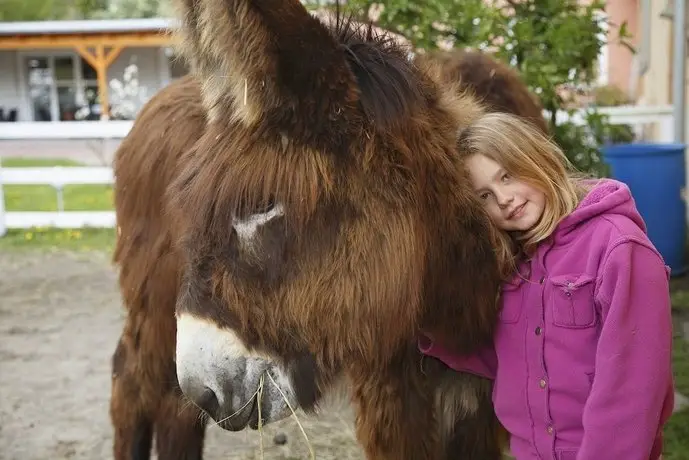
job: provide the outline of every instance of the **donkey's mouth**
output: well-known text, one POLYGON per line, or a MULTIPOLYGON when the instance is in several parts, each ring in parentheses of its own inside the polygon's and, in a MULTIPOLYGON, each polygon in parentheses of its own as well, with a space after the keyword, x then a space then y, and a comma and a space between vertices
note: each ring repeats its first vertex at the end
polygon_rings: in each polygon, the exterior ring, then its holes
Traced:
POLYGON ((231 415, 228 414, 216 420, 218 426, 227 431, 235 432, 243 430, 247 426, 254 429, 257 429, 258 423, 258 404, 257 397, 254 396, 249 402, 247 402, 244 408, 231 415), (256 423, 256 428, 254 426, 256 423))
MULTIPOLYGON (((256 430, 272 422, 270 414, 266 413, 267 409, 266 404, 267 401, 260 401, 257 394, 248 402, 242 410, 230 416, 226 415, 218 420, 217 425, 223 429, 234 432, 242 430, 247 427, 252 430, 256 430), (262 402, 264 406, 261 408, 262 402)), ((285 418, 281 416, 277 419, 285 418)))
POLYGON ((203 410, 222 428, 229 431, 239 431, 250 425, 252 429, 258 429, 259 424, 266 425, 287 417, 291 414, 291 407, 298 407, 296 395, 288 370, 268 357, 248 350, 237 334, 231 330, 220 328, 209 319, 182 312, 177 319, 176 367, 179 386, 186 397, 203 410))

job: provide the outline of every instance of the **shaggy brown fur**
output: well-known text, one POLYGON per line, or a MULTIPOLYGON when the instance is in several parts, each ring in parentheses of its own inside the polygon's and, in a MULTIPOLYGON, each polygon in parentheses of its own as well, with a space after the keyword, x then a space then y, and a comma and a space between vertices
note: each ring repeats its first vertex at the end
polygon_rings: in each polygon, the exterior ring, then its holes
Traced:
POLYGON ((172 84, 155 95, 141 110, 131 133, 124 139, 114 159, 115 187, 114 199, 117 213, 118 237, 113 259, 120 267, 119 280, 122 297, 127 313, 125 325, 112 362, 112 391, 110 412, 115 431, 114 459, 149 459, 154 430, 156 435, 156 447, 160 459, 201 459, 205 423, 200 420, 200 412, 183 399, 177 383, 175 371, 175 326, 174 308, 179 289, 182 259, 172 248, 174 234, 162 212, 164 191, 178 172, 182 155, 193 145, 205 128, 205 112, 201 105, 198 84, 188 76, 172 84))
POLYGON ((442 78, 446 83, 455 84, 459 82, 462 89, 470 91, 481 101, 488 110, 511 113, 517 113, 522 117, 530 121, 545 133, 549 132, 548 125, 543 115, 543 108, 538 98, 528 90, 517 71, 498 59, 485 53, 456 48, 450 51, 434 51, 426 55, 419 55, 417 59, 421 62, 428 60, 432 62, 439 63, 442 69, 442 78))
MULTIPOLYGON (((353 32, 341 23, 333 33, 309 16, 296 1, 189 0, 183 4, 187 50, 197 75, 179 80, 153 97, 141 112, 115 158, 115 203, 120 234, 113 260, 121 266, 120 285, 128 315, 113 361, 111 415, 115 429, 115 459, 148 459, 153 431, 160 459, 201 459, 204 427, 198 410, 183 401, 175 370, 175 309, 204 317, 236 332, 247 346, 289 366, 300 404, 309 411, 338 376, 347 376, 357 410, 357 435, 370 459, 499 459, 498 428, 490 406, 490 383, 477 377, 453 372, 434 360, 420 358, 414 338, 422 328, 467 353, 490 340, 496 313, 497 273, 491 250, 487 223, 454 156, 456 133, 483 110, 468 94, 436 85, 440 78, 410 64, 402 52, 385 41, 353 32), (252 251, 239 244, 232 220, 277 205, 285 207, 285 215, 259 228, 260 248, 252 251)), ((478 66, 477 75, 491 71, 478 66)), ((518 114, 524 108, 508 106, 518 114)))

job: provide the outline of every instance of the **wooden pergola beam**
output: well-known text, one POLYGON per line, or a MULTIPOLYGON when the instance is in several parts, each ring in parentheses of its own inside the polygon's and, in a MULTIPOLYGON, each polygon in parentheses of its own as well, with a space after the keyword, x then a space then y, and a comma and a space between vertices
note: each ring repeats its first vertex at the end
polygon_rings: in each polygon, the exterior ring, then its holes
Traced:
POLYGON ((105 56, 105 66, 106 68, 110 66, 119 55, 121 52, 123 48, 123 46, 119 45, 118 46, 114 46, 108 50, 108 51, 105 56))
POLYGON ((96 33, 82 34, 77 33, 65 34, 20 35, 0 36, 0 50, 47 49, 55 49, 70 48, 75 49, 97 72, 98 92, 102 110, 101 118, 107 118, 109 111, 109 99, 107 79, 107 71, 124 47, 151 47, 174 46, 177 37, 173 34, 150 31, 149 32, 96 33))
POLYGON ((168 46, 174 45, 176 41, 176 36, 157 32, 134 32, 130 33, 104 34, 61 34, 0 36, 0 50, 16 50, 42 48, 75 48, 79 46, 93 47, 99 45, 114 47, 114 46, 129 47, 145 47, 168 46))
POLYGON ((80 55, 89 63, 89 65, 95 69, 97 68, 98 64, 96 59, 86 46, 76 46, 75 48, 80 55))
POLYGON ((107 115, 109 106, 109 92, 107 82, 107 70, 121 52, 123 46, 117 45, 106 50, 105 46, 99 43, 95 47, 95 55, 86 47, 82 45, 75 48, 81 56, 97 71, 98 92, 104 116, 107 115))

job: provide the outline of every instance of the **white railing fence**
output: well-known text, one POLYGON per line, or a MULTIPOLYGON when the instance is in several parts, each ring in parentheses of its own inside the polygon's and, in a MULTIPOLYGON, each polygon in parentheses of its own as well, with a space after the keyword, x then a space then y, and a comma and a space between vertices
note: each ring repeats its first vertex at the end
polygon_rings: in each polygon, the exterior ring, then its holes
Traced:
POLYGON ((98 227, 102 228, 115 226, 116 222, 114 211, 65 211, 64 205, 63 190, 66 185, 83 185, 87 184, 112 185, 114 180, 112 168, 108 167, 12 167, 2 168, 0 161, 0 236, 4 235, 8 229, 25 229, 39 227, 70 228, 98 227), (57 196, 57 211, 7 211, 4 205, 3 188, 7 185, 48 185, 53 187, 57 196))
POLYGON ((124 121, 114 120, 112 121, 80 121, 58 122, 22 122, 0 123, 0 140, 94 140, 123 139, 132 127, 133 121, 124 121))
MULTIPOLYGON (((605 107, 598 108, 598 113, 608 115, 610 123, 620 125, 631 125, 634 129, 637 139, 646 140, 661 143, 672 143, 674 138, 673 109, 671 105, 663 105, 661 106, 627 106, 605 107)), ((585 121, 584 111, 576 111, 571 120, 577 124, 583 124, 585 121)), ((557 115, 558 124, 563 121, 569 118, 568 113, 562 112, 557 115)), ((686 130, 689 133, 689 121, 686 130)))
MULTIPOLYGON (((0 236, 6 235, 7 229, 26 229, 36 227, 77 228, 91 227, 104 228, 113 228, 116 224, 114 211, 65 211, 62 195, 65 185, 86 184, 112 185, 114 179, 112 169, 108 167, 3 167, 0 161, 0 236), (57 194, 58 210, 53 212, 7 211, 3 198, 3 189, 4 185, 51 185, 57 194)), ((0 123, 0 140, 54 140, 85 139, 96 140, 123 139, 132 127, 132 121, 90 121, 86 122, 41 123, 0 123)), ((609 115, 611 123, 633 125, 638 137, 655 142, 673 142, 673 127, 672 106, 629 106, 602 108, 598 111, 609 115)), ((573 116, 574 123, 583 123, 584 117, 580 111, 573 116)), ((567 114, 560 113, 557 120, 567 120, 567 114)))
MULTIPOLYGON (((92 184, 101 185, 112 185, 114 181, 113 172, 110 167, 72 167, 68 166, 42 167, 3 167, 0 159, 0 237, 5 235, 8 229, 26 229, 38 227, 49 227, 69 229, 90 227, 99 228, 112 228, 116 226, 115 211, 66 211, 63 196, 64 186, 92 184), (49 185, 55 190, 57 201, 57 211, 6 211, 3 189, 8 185, 49 185)), ((74 121, 72 122, 24 122, 0 123, 0 141, 47 141, 56 140, 65 141, 74 140, 101 141, 103 151, 111 139, 118 140, 124 138, 132 127, 133 121, 74 121)))

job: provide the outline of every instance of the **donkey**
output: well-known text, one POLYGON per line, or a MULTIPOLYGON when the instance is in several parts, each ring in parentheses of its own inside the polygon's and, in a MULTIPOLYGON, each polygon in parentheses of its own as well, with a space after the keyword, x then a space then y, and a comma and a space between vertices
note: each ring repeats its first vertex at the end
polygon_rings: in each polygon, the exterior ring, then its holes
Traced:
POLYGON ((497 318, 498 273, 491 242, 489 224, 455 156, 457 132, 482 111, 472 98, 460 97, 410 60, 404 50, 392 40, 351 25, 339 15, 331 28, 312 17, 298 0, 180 0, 183 50, 201 84, 208 125, 166 192, 166 208, 179 235, 174 244, 183 256, 183 277, 177 301, 176 372, 182 393, 226 428, 254 427, 286 417, 292 404, 312 410, 324 390, 341 378, 347 378, 356 412, 356 434, 369 459, 434 459, 446 456, 497 458, 500 452, 493 443, 496 434, 471 420, 491 405, 481 384, 462 386, 452 397, 464 418, 453 414, 453 430, 445 430, 435 398, 445 387, 422 373, 415 337, 422 329, 468 354, 490 341, 497 318), (258 389, 269 379, 270 383, 257 398, 258 389), (451 433, 448 441, 438 439, 444 431, 451 433), (462 443, 453 442, 458 432, 462 443))
POLYGON ((424 62, 410 60, 398 45, 338 17, 330 27, 311 17, 297 1, 187 0, 180 2, 184 48, 194 72, 158 93, 142 110, 115 157, 115 204, 119 234, 113 261, 120 265, 120 288, 129 313, 113 359, 111 415, 115 429, 115 458, 149 458, 154 432, 159 459, 202 458, 204 423, 199 420, 199 407, 229 430, 240 430, 275 421, 290 415, 288 404, 313 412, 324 394, 341 380, 347 381, 357 413, 357 437, 370 459, 501 458, 501 433, 490 404, 491 383, 476 376, 456 372, 417 353, 415 337, 422 329, 468 353, 490 341, 496 317, 497 273, 487 221, 455 156, 457 132, 485 110, 472 94, 450 84, 424 62))

